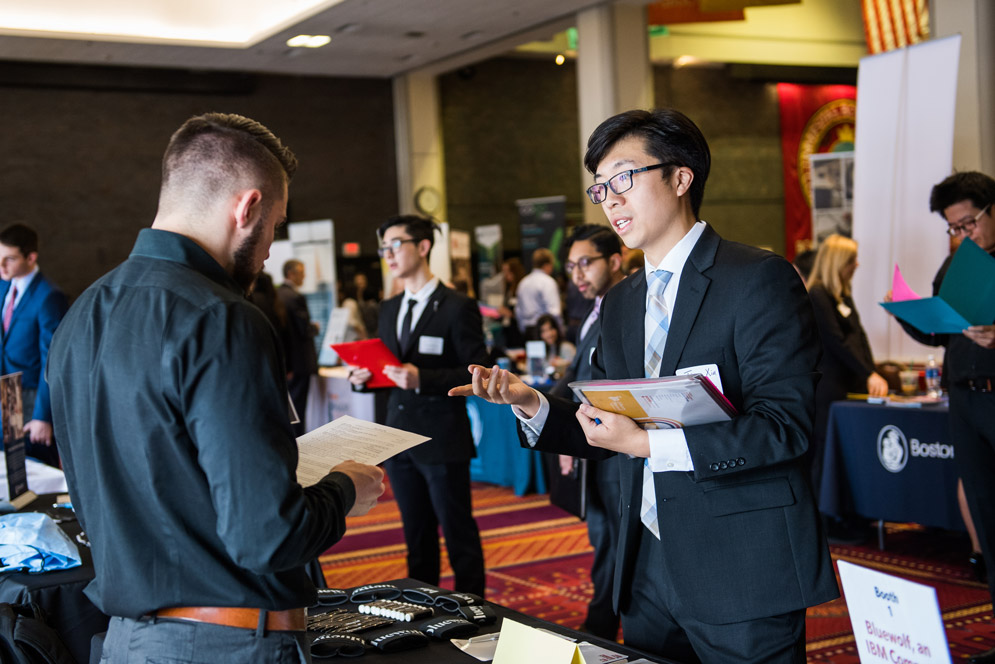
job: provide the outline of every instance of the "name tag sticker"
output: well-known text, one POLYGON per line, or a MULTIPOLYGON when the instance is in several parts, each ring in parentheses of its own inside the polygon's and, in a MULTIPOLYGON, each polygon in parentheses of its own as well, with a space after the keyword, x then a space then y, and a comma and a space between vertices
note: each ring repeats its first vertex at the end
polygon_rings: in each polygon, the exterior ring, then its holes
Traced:
POLYGON ((678 369, 675 373, 677 375, 701 374, 706 376, 715 386, 720 392, 724 392, 717 364, 708 364, 678 369))
POLYGON ((420 354, 431 355, 440 355, 443 353, 444 341, 442 337, 428 336, 421 336, 419 339, 418 351, 420 354))

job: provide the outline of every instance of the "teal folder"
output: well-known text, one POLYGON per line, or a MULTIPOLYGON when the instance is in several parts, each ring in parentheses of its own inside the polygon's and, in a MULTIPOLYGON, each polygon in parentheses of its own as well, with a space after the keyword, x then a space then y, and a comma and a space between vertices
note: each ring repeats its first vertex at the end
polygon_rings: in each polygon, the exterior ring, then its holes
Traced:
POLYGON ((944 334, 956 334, 973 325, 990 325, 995 323, 995 259, 970 239, 965 239, 954 255, 937 296, 915 300, 908 300, 880 304, 889 312, 925 333, 944 334))

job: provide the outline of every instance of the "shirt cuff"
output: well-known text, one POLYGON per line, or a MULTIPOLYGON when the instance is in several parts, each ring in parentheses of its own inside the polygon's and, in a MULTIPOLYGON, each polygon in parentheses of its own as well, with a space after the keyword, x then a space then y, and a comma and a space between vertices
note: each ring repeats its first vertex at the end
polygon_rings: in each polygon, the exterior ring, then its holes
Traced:
POLYGON ((530 447, 534 447, 543 429, 549 414, 550 408, 548 401, 542 392, 535 391, 540 401, 540 407, 536 415, 531 418, 527 418, 517 407, 513 406, 512 411, 518 420, 526 440, 530 447))
POLYGON ((649 440, 650 454, 648 461, 649 467, 652 472, 680 471, 685 472, 694 470, 693 462, 690 455, 685 434, 682 429, 658 429, 647 431, 649 440))

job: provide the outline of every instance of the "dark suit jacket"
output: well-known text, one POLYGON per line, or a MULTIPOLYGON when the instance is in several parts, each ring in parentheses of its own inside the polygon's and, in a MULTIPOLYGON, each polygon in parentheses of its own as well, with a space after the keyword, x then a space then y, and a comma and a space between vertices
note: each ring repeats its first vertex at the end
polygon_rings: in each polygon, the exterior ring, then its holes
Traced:
POLYGON ((383 302, 379 323, 379 337, 402 363, 410 363, 419 368, 419 390, 389 389, 386 425, 431 437, 430 441, 412 448, 410 452, 415 461, 434 464, 469 460, 476 455, 464 398, 447 397, 448 389, 468 383, 468 364, 487 364, 487 355, 482 329, 482 320, 476 302, 441 284, 433 293, 412 332, 409 348, 404 353, 400 349, 396 331, 397 320, 404 297, 404 293, 383 302), (437 337, 442 339, 442 354, 422 353, 421 338, 437 337))
POLYGON ((821 437, 825 436, 830 402, 845 399, 847 392, 866 392, 868 376, 875 371, 871 349, 853 301, 848 297, 844 297, 844 304, 851 310, 849 316, 843 316, 836 301, 826 288, 820 285, 814 285, 809 292, 824 352, 818 367, 821 375, 816 394, 816 409, 815 432, 821 437))
MULTIPOLYGON (((37 389, 35 404, 24 404, 24 422, 33 419, 51 422, 52 418, 48 383, 43 378, 52 336, 67 310, 67 302, 65 296, 39 272, 33 279, 13 311, 10 326, 5 334, 0 324, 0 375, 22 371, 22 386, 26 389, 37 389)), ((0 305, 8 293, 11 281, 0 281, 0 305)))
MULTIPOLYGON (((567 399, 574 399, 573 391, 568 387, 570 382, 590 380, 592 375, 590 359, 600 337, 601 325, 600 315, 591 325, 584 337, 578 340, 575 356, 565 371, 563 376, 551 390, 551 394, 567 399)), ((582 324, 586 320, 594 306, 593 302, 581 318, 582 324)))
MULTIPOLYGON (((694 472, 657 472, 654 477, 666 570, 661 570, 691 615, 708 624, 723 624, 776 615, 825 602, 839 596, 831 561, 802 460, 811 434, 819 343, 806 292, 792 265, 774 254, 723 240, 708 226, 684 265, 660 373, 671 376, 678 368, 717 363, 725 394, 740 413, 732 421, 688 427, 685 432, 694 467, 694 472)), ((611 290, 603 302, 601 339, 594 358, 593 377, 619 379, 644 376, 645 274, 641 270, 611 290)), ((643 460, 619 456, 622 514, 614 589, 616 607, 635 582, 632 573, 641 524, 639 515, 643 460)), ((574 416, 577 405, 552 397, 550 414, 536 447, 577 456, 604 457, 604 451, 589 446, 574 416)))
POLYGON ((317 373, 317 356, 313 339, 315 333, 312 326, 306 298, 288 284, 282 284, 277 291, 279 297, 283 303, 287 314, 287 343, 286 347, 287 363, 287 370, 294 374, 293 381, 309 380, 311 374, 317 373))

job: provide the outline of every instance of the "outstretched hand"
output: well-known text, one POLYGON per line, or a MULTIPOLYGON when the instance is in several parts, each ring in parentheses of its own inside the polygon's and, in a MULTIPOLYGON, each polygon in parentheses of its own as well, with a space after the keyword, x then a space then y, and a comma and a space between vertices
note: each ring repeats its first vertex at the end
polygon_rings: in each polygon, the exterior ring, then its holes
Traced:
POLYGON ((511 372, 494 366, 491 370, 479 365, 469 365, 468 370, 472 375, 471 384, 457 387, 449 390, 448 396, 468 396, 475 395, 491 403, 514 406, 527 418, 534 417, 540 408, 541 402, 535 390, 527 385, 511 372))

